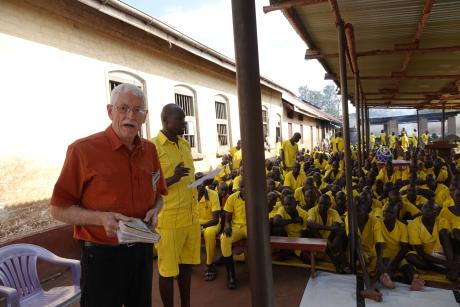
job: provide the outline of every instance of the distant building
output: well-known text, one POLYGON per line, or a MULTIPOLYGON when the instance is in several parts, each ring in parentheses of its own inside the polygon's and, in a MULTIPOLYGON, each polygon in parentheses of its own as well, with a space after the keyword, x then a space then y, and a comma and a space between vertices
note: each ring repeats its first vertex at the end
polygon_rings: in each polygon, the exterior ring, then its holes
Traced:
MULTIPOLYGON (((204 170, 216 165, 220 155, 224 153, 240 139, 239 115, 234 61, 171 28, 157 20, 118 1, 80 0, 43 1, 8 0, 0 2, 0 56, 2 99, 2 144, 0 148, 1 185, 0 206, 49 197, 63 162, 67 146, 76 139, 105 129, 109 124, 105 105, 109 103, 111 88, 122 82, 130 82, 142 88, 148 100, 149 116, 142 130, 142 137, 153 138, 161 128, 160 111, 166 103, 177 103, 185 110, 187 123, 186 138, 191 144, 197 169, 204 170)), ((287 139, 295 132, 302 133, 301 147, 311 148, 318 145, 339 121, 313 106, 298 99, 293 93, 272 81, 261 77, 263 129, 270 147, 274 149, 277 138, 287 139)))

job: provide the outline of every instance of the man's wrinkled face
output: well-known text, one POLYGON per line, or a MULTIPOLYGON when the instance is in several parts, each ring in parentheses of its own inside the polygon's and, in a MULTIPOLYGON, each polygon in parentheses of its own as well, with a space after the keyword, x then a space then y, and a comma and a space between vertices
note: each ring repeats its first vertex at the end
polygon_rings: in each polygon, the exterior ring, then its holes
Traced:
POLYGON ((112 121, 112 127, 114 131, 121 140, 125 142, 131 142, 137 136, 142 125, 145 122, 147 114, 143 97, 137 96, 130 91, 126 91, 119 94, 117 100, 107 106, 107 109, 109 117, 112 121))

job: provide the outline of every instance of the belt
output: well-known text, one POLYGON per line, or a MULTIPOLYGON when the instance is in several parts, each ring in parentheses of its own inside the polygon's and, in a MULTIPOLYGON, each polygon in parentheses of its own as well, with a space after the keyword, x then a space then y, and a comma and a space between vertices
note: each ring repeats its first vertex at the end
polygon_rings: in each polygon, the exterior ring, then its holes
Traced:
POLYGON ((87 241, 82 241, 82 245, 85 247, 94 247, 113 248, 118 248, 123 247, 127 248, 137 246, 139 246, 139 243, 130 243, 114 244, 116 245, 110 244, 104 244, 87 241))

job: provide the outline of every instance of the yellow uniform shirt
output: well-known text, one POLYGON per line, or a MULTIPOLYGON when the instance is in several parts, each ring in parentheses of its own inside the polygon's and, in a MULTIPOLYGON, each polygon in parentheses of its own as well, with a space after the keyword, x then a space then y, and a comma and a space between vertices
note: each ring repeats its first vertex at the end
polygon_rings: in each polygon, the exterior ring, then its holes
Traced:
POLYGON ((454 206, 455 204, 453 199, 449 194, 449 197, 441 204, 442 208, 451 207, 449 206, 454 206))
POLYGON ((229 196, 226 202, 224 207, 224 211, 231 213, 232 213, 232 227, 237 226, 246 225, 246 215, 245 202, 240 196, 240 192, 235 192, 229 196))
POLYGON ((323 162, 321 164, 318 159, 315 159, 314 162, 314 167, 320 169, 320 170, 324 170, 325 169, 327 165, 327 161, 325 160, 321 161, 323 162))
POLYGON ((282 151, 283 149, 285 167, 289 167, 289 168, 293 167, 294 163, 296 162, 296 158, 298 151, 298 146, 296 142, 293 146, 290 140, 287 140, 282 143, 282 151))
POLYGON ((421 140, 423 144, 427 145, 428 144, 428 140, 429 138, 428 134, 424 133, 421 135, 421 140))
MULTIPOLYGON (((405 202, 411 204, 420 209, 424 203, 426 203, 428 200, 424 197, 420 195, 417 195, 416 198, 415 203, 413 203, 408 199, 406 195, 405 194, 402 198, 403 203, 405 202)), ((412 212, 411 213, 412 215, 412 212)))
MULTIPOLYGON (((378 243, 385 243, 382 233, 382 228, 381 230, 382 225, 379 219, 369 214, 368 220, 361 233, 358 226, 358 234, 361 239, 361 244, 363 252, 368 255, 376 255, 375 244, 378 243)), ((345 215, 345 224, 347 237, 349 233, 348 218, 348 211, 345 215)))
POLYGON ((232 189, 233 191, 237 191, 239 189, 239 185, 241 180, 241 175, 236 176, 233 180, 233 184, 232 189))
POLYGON ((400 243, 409 243, 407 226, 397 219, 393 230, 389 232, 382 219, 381 224, 382 236, 384 241, 383 256, 385 258, 394 258, 398 253, 400 249, 400 243))
MULTIPOLYGON (((298 207, 296 209, 298 213, 298 214, 302 219, 302 223, 290 224, 285 225, 284 228, 289 238, 290 237, 301 237, 302 231, 306 229, 307 227, 307 223, 308 215, 307 211, 304 210, 298 207)), ((282 205, 278 210, 276 215, 277 215, 286 220, 292 218, 288 213, 282 205)))
POLYGON ((394 148, 396 141, 396 136, 392 135, 389 135, 388 140, 389 138, 389 146, 390 148, 394 148))
POLYGON ((393 174, 390 176, 389 176, 385 167, 381 169, 380 170, 377 177, 376 176, 376 181, 379 180, 380 180, 385 184, 389 182, 393 183, 394 184, 399 180, 401 179, 401 173, 399 170, 395 169, 393 170, 393 174))
POLYGON ((336 137, 335 140, 335 146, 339 148, 338 149, 339 152, 343 152, 344 150, 344 141, 342 137, 336 137))
POLYGON ((175 228, 188 226, 194 223, 198 223, 198 212, 196 204, 197 190, 186 187, 195 180, 194 176, 195 172, 190 147, 183 137, 178 137, 177 143, 171 141, 160 131, 153 141, 157 149, 163 173, 165 178, 173 176, 175 168, 182 161, 185 167, 190 169, 189 175, 180 179, 180 181, 168 187, 168 194, 163 197, 164 204, 162 209, 159 214, 158 223, 158 228, 175 228))
MULTIPOLYGON (((342 223, 340 216, 336 210, 330 208, 327 213, 327 221, 324 222, 319 212, 319 208, 320 207, 316 206, 308 210, 308 220, 312 221, 316 223, 328 226, 332 226, 335 223, 342 223)), ((319 231, 322 237, 323 238, 327 239, 330 235, 330 231, 328 230, 321 230, 319 231)))
POLYGON ((302 187, 305 180, 306 180, 306 176, 304 172, 300 172, 297 177, 298 178, 295 178, 292 171, 291 171, 287 173, 284 180, 284 186, 289 187, 293 190, 295 190, 300 187, 302 187))
POLYGON ((408 149, 409 145, 409 140, 407 136, 408 135, 403 134, 401 137, 401 146, 405 153, 408 149))
POLYGON ((446 207, 442 209, 439 215, 440 220, 441 219, 446 219, 449 224, 450 231, 451 230, 456 229, 460 229, 460 216, 458 216, 453 213, 446 207))
MULTIPOLYGON (((229 164, 227 164, 224 166, 221 164, 220 164, 215 168, 222 168, 222 169, 215 177, 215 179, 219 182, 225 181, 224 180, 223 178, 226 176, 231 175, 231 170, 229 164)), ((226 180, 229 181, 231 182, 231 180, 226 180)))
POLYGON ((386 133, 384 132, 382 133, 380 133, 380 139, 381 145, 386 146, 386 133))
POLYGON ((414 147, 417 147, 418 145, 418 136, 416 132, 412 132, 412 136, 411 141, 414 147))
POLYGON ((218 194, 217 192, 210 189, 206 188, 207 196, 208 199, 206 199, 206 195, 202 195, 204 196, 198 201, 199 219, 199 223, 202 224, 209 222, 212 218, 213 212, 218 211, 220 211, 220 204, 218 194))
POLYGON ((277 201, 275 205, 271 211, 270 211, 268 215, 269 217, 269 219, 273 219, 276 215, 280 207, 282 207, 281 202, 279 201, 277 201))
POLYGON ((369 138, 371 149, 375 146, 376 139, 374 135, 370 135, 369 138))
POLYGON ((242 160, 242 151, 240 148, 239 150, 235 147, 233 147, 230 151, 230 152, 232 156, 232 166, 233 170, 238 170, 241 162, 242 160))
POLYGON ((294 193, 294 197, 300 206, 305 206, 306 204, 305 198, 304 196, 304 192, 302 187, 300 187, 296 189, 294 193))
POLYGON ((444 229, 450 230, 448 221, 443 218, 437 217, 431 234, 422 223, 422 217, 420 216, 412 221, 408 226, 409 238, 409 243, 412 245, 422 245, 425 252, 430 255, 434 252, 438 252, 442 251, 442 247, 439 238, 439 231, 444 229))

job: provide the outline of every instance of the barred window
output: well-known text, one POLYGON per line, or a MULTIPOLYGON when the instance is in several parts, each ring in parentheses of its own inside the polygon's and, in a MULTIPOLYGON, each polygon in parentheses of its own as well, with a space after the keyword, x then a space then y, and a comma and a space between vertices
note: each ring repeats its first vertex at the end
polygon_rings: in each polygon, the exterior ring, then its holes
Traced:
POLYGON ((215 96, 215 108, 216 124, 217 132, 218 152, 221 153, 225 152, 229 149, 230 145, 229 140, 229 126, 228 107, 228 103, 227 99, 220 95, 215 96))
POLYGON ((193 91, 187 87, 183 86, 175 86, 175 104, 182 108, 185 114, 185 118, 186 124, 185 131, 183 137, 189 144, 192 150, 192 153, 196 153, 199 152, 199 142, 198 127, 198 123, 195 100, 195 95, 193 91))
POLYGON ((263 110, 262 108, 262 115, 263 133, 264 137, 267 137, 269 134, 268 116, 268 111, 264 108, 263 110))

